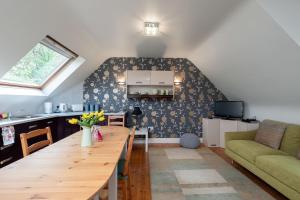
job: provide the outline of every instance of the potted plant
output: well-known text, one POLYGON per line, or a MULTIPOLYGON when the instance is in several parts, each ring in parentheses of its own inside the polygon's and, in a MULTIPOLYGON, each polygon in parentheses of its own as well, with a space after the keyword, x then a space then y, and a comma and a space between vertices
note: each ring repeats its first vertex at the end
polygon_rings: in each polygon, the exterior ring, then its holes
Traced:
POLYGON ((103 109, 101 112, 97 112, 83 113, 79 120, 75 118, 70 119, 68 122, 71 124, 77 124, 81 126, 83 130, 81 144, 82 147, 87 147, 92 145, 92 135, 91 130, 92 126, 96 124, 105 120, 104 113, 103 109))

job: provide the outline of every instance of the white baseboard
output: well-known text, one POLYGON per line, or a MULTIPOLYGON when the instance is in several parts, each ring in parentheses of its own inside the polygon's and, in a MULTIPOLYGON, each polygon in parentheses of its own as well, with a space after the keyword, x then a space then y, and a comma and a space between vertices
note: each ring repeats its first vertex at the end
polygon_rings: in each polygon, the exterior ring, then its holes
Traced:
POLYGON ((172 143, 179 144, 180 142, 180 138, 149 138, 149 142, 150 144, 153 143, 172 143))
MULTIPOLYGON (((179 144, 180 142, 180 138, 149 138, 149 144, 165 144, 163 143, 168 144, 179 144)), ((138 139, 134 141, 134 143, 139 144, 144 143, 144 139, 138 139)), ((203 141, 203 140, 201 137, 200 140, 201 144, 203 141)))

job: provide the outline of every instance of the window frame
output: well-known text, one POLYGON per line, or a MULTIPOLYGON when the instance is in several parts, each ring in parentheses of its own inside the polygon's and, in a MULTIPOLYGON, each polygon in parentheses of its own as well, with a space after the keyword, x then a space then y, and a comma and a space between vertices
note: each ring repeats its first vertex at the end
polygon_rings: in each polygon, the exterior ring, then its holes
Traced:
POLYGON ((70 58, 54 70, 40 85, 35 85, 24 83, 18 83, 14 82, 4 81, 0 79, 0 86, 7 86, 25 88, 38 89, 42 89, 64 68, 72 62, 78 57, 78 54, 68 48, 61 43, 56 40, 52 37, 48 35, 46 35, 46 36, 43 40, 38 43, 40 43, 48 48, 49 48, 58 53, 66 57, 68 57, 58 51, 54 48, 44 44, 42 41, 45 39, 48 40, 55 45, 59 46, 59 48, 61 48, 68 53, 72 55, 70 58))

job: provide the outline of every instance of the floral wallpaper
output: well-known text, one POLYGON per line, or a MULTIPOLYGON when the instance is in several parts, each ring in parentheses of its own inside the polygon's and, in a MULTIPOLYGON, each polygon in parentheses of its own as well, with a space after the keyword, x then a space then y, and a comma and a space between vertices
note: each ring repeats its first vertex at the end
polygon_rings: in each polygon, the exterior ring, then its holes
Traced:
POLYGON ((179 137, 184 133, 193 133, 201 136, 202 130, 202 118, 212 114, 213 110, 213 105, 215 100, 226 100, 226 98, 207 78, 194 64, 187 59, 181 58, 146 58, 124 57, 114 57, 108 59, 93 73, 84 81, 84 104, 100 104, 103 109, 107 112, 132 111, 135 106, 139 106, 143 113, 140 120, 138 120, 139 126, 153 126, 154 130, 150 133, 150 137, 159 138, 174 138, 179 137), (157 100, 149 99, 126 99, 126 86, 117 84, 118 76, 125 74, 126 70, 175 70, 175 76, 182 77, 182 82, 179 87, 175 91, 175 99, 161 99, 157 100))

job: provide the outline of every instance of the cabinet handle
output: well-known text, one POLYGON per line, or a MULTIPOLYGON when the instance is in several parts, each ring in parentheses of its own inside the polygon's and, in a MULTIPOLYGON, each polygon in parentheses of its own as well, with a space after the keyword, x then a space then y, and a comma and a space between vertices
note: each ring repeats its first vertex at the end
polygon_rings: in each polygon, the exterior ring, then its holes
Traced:
POLYGON ((54 122, 52 121, 48 121, 47 124, 52 124, 54 122))
POLYGON ((159 84, 165 84, 165 82, 159 82, 159 84))
POLYGON ((140 81, 135 82, 138 84, 142 84, 144 82, 140 81))
POLYGON ((31 129, 36 128, 38 125, 34 124, 36 125, 32 125, 27 128, 31 129))
POLYGON ((0 149, 1 151, 10 147, 14 145, 12 144, 11 144, 4 146, 0 147, 0 149))
POLYGON ((8 158, 1 161, 0 160, 0 165, 3 165, 13 159, 12 155, 11 157, 8 158))

